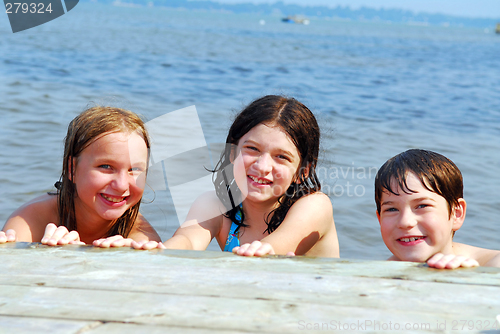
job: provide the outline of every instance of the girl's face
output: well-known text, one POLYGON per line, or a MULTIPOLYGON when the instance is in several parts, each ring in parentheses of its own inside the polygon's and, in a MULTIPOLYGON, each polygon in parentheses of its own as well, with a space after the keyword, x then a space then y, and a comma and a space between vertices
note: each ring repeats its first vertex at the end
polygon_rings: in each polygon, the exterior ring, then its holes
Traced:
POLYGON ((124 132, 105 133, 83 150, 79 157, 73 159, 75 167, 72 179, 76 186, 75 207, 77 214, 83 214, 89 219, 108 221, 116 219, 122 216, 126 210, 138 203, 142 196, 145 183, 148 151, 144 139, 135 132, 128 133, 124 132))
POLYGON ((245 200, 264 202, 268 202, 273 205, 285 192, 296 177, 297 170, 300 165, 300 155, 296 147, 285 132, 279 127, 271 125, 259 124, 253 128, 240 139, 238 143, 237 150, 238 155, 234 161, 234 169, 235 181, 242 192, 245 200))

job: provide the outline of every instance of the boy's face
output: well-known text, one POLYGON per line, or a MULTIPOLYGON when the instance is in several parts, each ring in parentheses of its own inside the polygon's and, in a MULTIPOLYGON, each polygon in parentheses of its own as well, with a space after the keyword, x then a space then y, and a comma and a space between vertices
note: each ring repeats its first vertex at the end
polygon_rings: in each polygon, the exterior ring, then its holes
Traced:
POLYGON ((387 191, 383 192, 381 200, 381 210, 377 215, 381 228, 381 233, 385 244, 394 255, 397 260, 420 262, 424 262, 437 253, 452 254, 452 233, 460 228, 465 217, 466 204, 463 199, 459 199, 459 206, 452 209, 450 217, 445 198, 436 193, 426 189, 415 174, 409 173, 406 178, 407 186, 415 193, 406 193, 399 187, 394 179, 391 184, 392 188, 400 195, 395 195, 387 191))

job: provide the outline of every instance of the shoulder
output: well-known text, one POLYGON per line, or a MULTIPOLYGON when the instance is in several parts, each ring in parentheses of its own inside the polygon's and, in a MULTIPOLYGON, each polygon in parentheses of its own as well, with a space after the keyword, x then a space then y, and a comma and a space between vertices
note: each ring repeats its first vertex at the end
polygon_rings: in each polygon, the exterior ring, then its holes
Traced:
POLYGON ((455 254, 465 256, 474 259, 478 262, 480 266, 491 266, 500 267, 500 251, 496 250, 487 249, 459 243, 454 242, 453 246, 455 254))
POLYGON ((26 203, 13 212, 9 217, 3 229, 15 229, 18 237, 18 241, 38 242, 42 238, 46 225, 51 222, 57 225, 59 224, 58 217, 58 204, 56 195, 51 195, 45 194, 26 203))
POLYGON ((297 224, 302 224, 307 223, 308 228, 320 231, 321 235, 325 234, 327 232, 334 226, 333 213, 333 208, 330 199, 324 193, 318 192, 303 197, 296 201, 289 210, 283 223, 287 224, 290 222, 297 224))
POLYGON ((291 207, 289 212, 301 212, 310 214, 314 212, 314 216, 318 216, 333 217, 333 209, 332 204, 328 196, 321 192, 317 192, 312 194, 305 196, 296 201, 291 207))

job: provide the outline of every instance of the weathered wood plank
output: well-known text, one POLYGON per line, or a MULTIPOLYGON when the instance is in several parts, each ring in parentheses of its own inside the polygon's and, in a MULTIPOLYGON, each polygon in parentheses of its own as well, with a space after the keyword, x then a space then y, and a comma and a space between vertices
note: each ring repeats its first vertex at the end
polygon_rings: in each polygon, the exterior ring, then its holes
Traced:
MULTIPOLYGON (((302 303, 298 304, 283 301, 178 295, 74 289, 63 290, 55 288, 37 287, 1 286, 0 290, 1 300, 0 314, 18 316, 23 315, 33 317, 109 322, 119 322, 208 329, 238 330, 243 329, 268 333, 301 333, 301 327, 312 326, 316 324, 328 324, 333 325, 337 323, 364 324, 378 322, 382 324, 424 324, 430 330, 439 321, 454 321, 459 314, 435 313, 417 309, 410 312, 406 311, 390 310, 383 308, 368 308, 361 306, 342 306, 327 304, 302 303)), ((469 315, 475 321, 484 321, 491 318, 483 315, 469 315)))
POLYGON ((450 271, 434 270, 416 263, 405 263, 302 258, 244 258, 221 252, 154 251, 136 251, 128 249, 101 250, 96 248, 75 246, 53 247, 19 243, 0 246, 2 269, 0 273, 0 315, 9 319, 16 319, 21 316, 58 321, 63 320, 94 324, 103 322, 90 331, 103 332, 107 326, 116 332, 121 329, 131 332, 130 326, 151 326, 153 333, 159 328, 177 329, 180 333, 194 331, 233 331, 279 333, 302 333, 323 327, 329 331, 342 329, 341 324, 355 326, 359 331, 374 332, 387 331, 390 324, 420 326, 419 330, 439 332, 444 324, 449 329, 456 321, 465 320, 476 322, 484 328, 489 321, 491 327, 500 309, 500 270, 496 268, 478 268, 450 271))
POLYGON ((85 332, 100 324, 92 321, 80 321, 56 319, 44 318, 37 318, 21 316, 18 317, 14 316, 0 316, 0 334, 14 333, 19 334, 31 334, 35 333, 40 334, 48 333, 53 334, 61 334, 85 332))
MULTIPOLYGON (((50 247, 35 243, 0 244, 0 257, 10 254, 16 249, 37 249, 38 253, 28 252, 25 261, 29 261, 34 256, 43 256, 54 253, 61 254, 59 258, 68 259, 77 256, 81 260, 83 265, 80 269, 85 272, 85 257, 77 254, 81 252, 89 254, 88 258, 97 259, 110 256, 110 251, 116 260, 105 266, 119 266, 129 264, 138 270, 145 266, 155 264, 161 267, 167 261, 160 256, 167 256, 169 265, 179 265, 191 267, 226 268, 233 270, 266 271, 290 273, 306 272, 321 275, 347 276, 395 279, 467 284, 500 286, 500 268, 479 267, 470 269, 446 270, 429 269, 425 264, 406 262, 376 261, 368 261, 322 258, 297 257, 293 258, 287 258, 278 256, 263 258, 244 258, 225 252, 201 251, 160 250, 146 251, 132 251, 128 248, 102 249, 85 246, 78 246, 50 247)), ((16 256, 23 254, 16 251, 16 256)), ((11 269, 15 270, 15 263, 11 269)), ((43 268, 39 268, 42 273, 43 268)), ((29 267, 28 263, 24 264, 29 267)))
MULTIPOLYGON (((500 310, 500 302, 495 294, 500 292, 500 287, 485 286, 438 284, 430 282, 416 282, 412 281, 326 275, 322 276, 306 273, 296 273, 292 276, 288 273, 260 272, 245 270, 235 271, 227 268, 217 269, 203 267, 197 268, 190 266, 169 266, 168 259, 160 266, 142 266, 141 270, 121 271, 115 265, 110 263, 111 269, 101 261, 86 260, 86 273, 68 270, 77 267, 78 262, 72 263, 66 259, 66 272, 53 275, 44 267, 45 273, 33 275, 30 270, 12 275, 8 270, 0 275, 0 285, 42 286, 60 288, 145 292, 163 294, 209 296, 246 299, 278 300, 298 303, 305 302, 349 306, 361 304, 366 307, 411 311, 422 306, 429 312, 440 312, 445 308, 456 309, 457 302, 463 304, 459 311, 486 312, 495 304, 500 310), (424 300, 415 298, 416 293, 430 295, 424 300), (414 300, 409 308, 407 300, 414 300), (460 287, 460 295, 455 291, 460 287)), ((115 259, 109 258, 109 263, 115 259)))

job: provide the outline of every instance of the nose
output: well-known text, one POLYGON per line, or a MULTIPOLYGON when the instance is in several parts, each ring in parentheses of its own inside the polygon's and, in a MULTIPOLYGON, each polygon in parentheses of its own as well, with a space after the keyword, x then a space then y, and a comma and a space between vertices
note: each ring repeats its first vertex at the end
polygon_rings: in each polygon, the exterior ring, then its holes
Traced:
POLYGON ((403 209, 401 212, 399 221, 398 222, 398 228, 403 229, 410 229, 416 226, 417 224, 417 220, 415 216, 411 210, 407 209, 403 209))
POLYGON ((272 171, 272 159, 269 154, 263 154, 258 157, 258 158, 254 164, 254 168, 258 171, 260 175, 265 175, 272 171))
POLYGON ((119 171, 114 174, 114 177, 112 183, 112 187, 116 190, 121 192, 125 192, 128 190, 129 184, 129 179, 130 177, 128 172, 126 171, 119 171))

